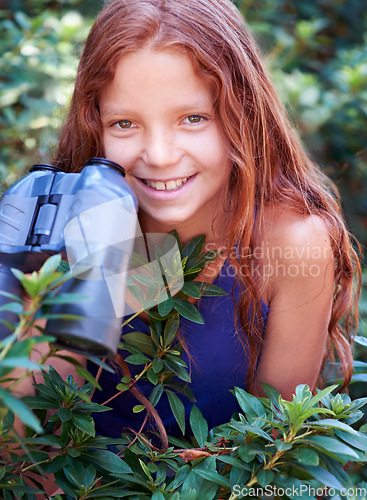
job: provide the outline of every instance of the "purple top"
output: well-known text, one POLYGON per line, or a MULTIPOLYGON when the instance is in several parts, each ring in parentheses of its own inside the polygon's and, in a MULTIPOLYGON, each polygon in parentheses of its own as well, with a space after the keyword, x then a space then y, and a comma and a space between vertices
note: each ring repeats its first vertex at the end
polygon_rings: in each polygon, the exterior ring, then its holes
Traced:
MULTIPOLYGON (((239 407, 234 396, 230 391, 235 386, 246 388, 246 380, 248 369, 248 359, 235 331, 234 308, 231 292, 235 280, 234 271, 226 262, 213 284, 221 287, 227 292, 228 296, 202 297, 196 305, 204 319, 203 326, 181 318, 180 331, 184 338, 193 362, 189 360, 188 356, 184 351, 182 358, 191 368, 191 382, 189 386, 195 396, 196 404, 207 421, 210 429, 229 421, 232 415, 239 407)), ((98 434, 119 438, 125 426, 137 429, 145 416, 145 412, 134 414, 131 409, 140 402, 127 391, 107 404, 114 410, 94 414, 98 434)), ((99 382, 103 391, 95 390, 94 401, 98 403, 104 402, 116 393, 116 384, 123 378, 121 373, 113 374, 103 370, 99 382)), ((156 408, 169 435, 178 436, 182 435, 170 408, 167 396, 164 392, 156 408)), ((126 331, 139 331, 149 334, 149 327, 137 316, 129 325, 133 327, 126 331)), ((186 396, 179 395, 185 406, 187 424, 192 404, 186 396)), ((153 387, 151 383, 138 382, 139 390, 149 395, 153 387)), ((269 309, 262 301, 262 324, 264 330, 269 309)), ((98 368, 95 364, 88 363, 88 369, 95 375, 98 368)), ((234 299, 238 300, 240 291, 238 283, 234 290, 234 299)))

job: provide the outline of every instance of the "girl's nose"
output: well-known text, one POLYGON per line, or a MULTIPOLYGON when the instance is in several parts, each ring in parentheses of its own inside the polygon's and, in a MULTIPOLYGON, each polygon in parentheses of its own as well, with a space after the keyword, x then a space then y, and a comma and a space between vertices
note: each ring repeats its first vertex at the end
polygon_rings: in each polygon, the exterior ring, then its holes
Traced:
POLYGON ((179 162, 183 155, 182 150, 178 148, 175 143, 173 135, 162 130, 160 131, 155 131, 147 137, 143 149, 142 158, 145 163, 151 166, 163 168, 175 165, 179 162))

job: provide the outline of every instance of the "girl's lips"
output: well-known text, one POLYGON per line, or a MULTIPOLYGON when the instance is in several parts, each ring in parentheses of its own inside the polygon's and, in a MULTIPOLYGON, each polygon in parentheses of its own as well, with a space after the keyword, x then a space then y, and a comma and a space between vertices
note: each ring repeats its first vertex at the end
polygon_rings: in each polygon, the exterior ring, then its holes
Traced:
POLYGON ((181 186, 174 190, 157 190, 147 185, 141 178, 135 177, 135 181, 139 187, 140 190, 149 197, 156 200, 160 200, 165 201, 172 200, 180 196, 186 192, 190 187, 196 178, 197 174, 195 174, 189 177, 188 177, 186 182, 181 186))

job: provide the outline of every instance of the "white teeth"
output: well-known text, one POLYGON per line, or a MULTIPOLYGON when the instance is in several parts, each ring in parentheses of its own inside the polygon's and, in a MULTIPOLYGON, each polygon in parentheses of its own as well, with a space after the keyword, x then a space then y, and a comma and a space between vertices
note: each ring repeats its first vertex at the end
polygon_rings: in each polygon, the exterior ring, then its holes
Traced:
POLYGON ((162 191, 166 189, 165 183, 159 181, 157 182, 156 182, 154 187, 155 187, 156 190, 162 191))
POLYGON ((173 190, 177 188, 176 181, 172 180, 169 181, 165 183, 165 188, 168 190, 173 190))
POLYGON ((186 178, 183 178, 174 180, 170 180, 166 182, 158 181, 147 180, 143 180, 144 183, 155 190, 162 191, 166 190, 169 191, 175 190, 181 187, 188 180, 187 176, 186 178))

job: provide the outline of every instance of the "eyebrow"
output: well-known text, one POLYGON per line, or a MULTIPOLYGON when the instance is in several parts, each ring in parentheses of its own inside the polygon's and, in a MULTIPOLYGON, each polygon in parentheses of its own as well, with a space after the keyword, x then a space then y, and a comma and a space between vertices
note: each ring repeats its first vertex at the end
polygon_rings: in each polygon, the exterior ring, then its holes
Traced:
MULTIPOLYGON (((205 100, 197 100, 199 101, 192 102, 185 104, 179 105, 172 110, 173 112, 182 113, 190 111, 198 111, 203 108, 208 108, 213 109, 213 104, 205 100)), ((106 109, 103 111, 103 115, 107 116, 112 115, 120 115, 130 114, 136 111, 132 108, 116 108, 107 105, 106 109)))

